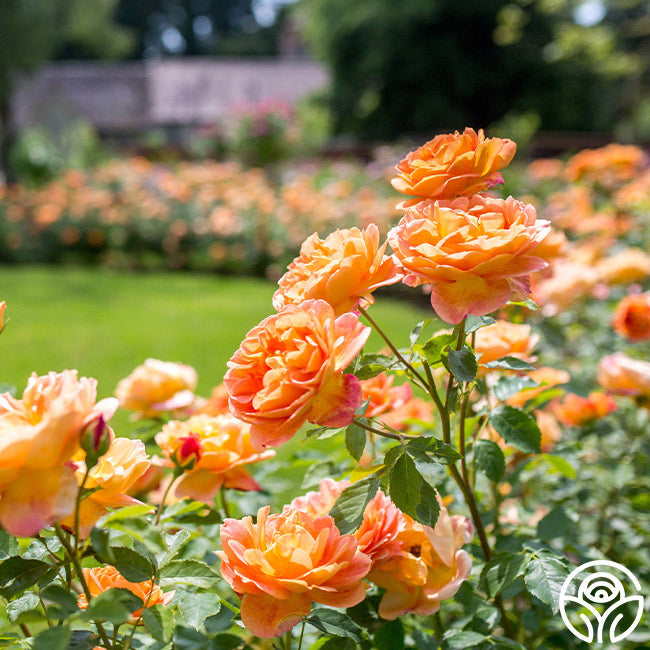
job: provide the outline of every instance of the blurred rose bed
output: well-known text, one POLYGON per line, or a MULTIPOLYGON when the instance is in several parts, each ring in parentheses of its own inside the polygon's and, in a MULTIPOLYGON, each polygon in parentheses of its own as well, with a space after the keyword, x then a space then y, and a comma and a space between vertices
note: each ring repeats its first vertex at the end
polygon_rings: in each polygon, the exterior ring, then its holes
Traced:
MULTIPOLYGON (((469 130, 438 137, 407 155, 383 149, 371 163, 312 163, 271 172, 218 162, 159 164, 140 158, 118 158, 86 171, 71 170, 42 187, 8 186, 0 189, 0 322, 4 394, 0 395, 0 586, 2 647, 204 648, 582 648, 559 616, 561 586, 574 566, 592 560, 618 561, 648 586, 650 511, 647 483, 650 461, 650 159, 639 147, 613 144, 560 159, 539 159, 509 170, 516 144, 469 130)), ((648 615, 638 626, 631 604, 609 640, 650 643, 648 615)))

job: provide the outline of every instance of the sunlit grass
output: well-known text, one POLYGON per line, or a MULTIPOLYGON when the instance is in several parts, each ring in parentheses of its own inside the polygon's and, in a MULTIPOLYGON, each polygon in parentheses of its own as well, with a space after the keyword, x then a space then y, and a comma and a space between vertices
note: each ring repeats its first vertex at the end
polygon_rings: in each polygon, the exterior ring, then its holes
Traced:
MULTIPOLYGON (((199 393, 205 395, 222 379, 228 360, 248 330, 273 311, 270 298, 277 285, 258 279, 189 274, 142 274, 115 272, 100 269, 3 267, 1 272, 0 299, 7 302, 5 317, 9 324, 0 338, 0 383, 15 385, 21 392, 30 373, 76 368, 84 375, 98 379, 100 397, 111 395, 118 381, 148 357, 191 364, 199 374, 199 393)), ((427 314, 404 302, 380 298, 372 309, 373 316, 400 345, 407 344, 409 328, 427 314)), ((373 335, 367 349, 378 349, 381 341, 373 335)))

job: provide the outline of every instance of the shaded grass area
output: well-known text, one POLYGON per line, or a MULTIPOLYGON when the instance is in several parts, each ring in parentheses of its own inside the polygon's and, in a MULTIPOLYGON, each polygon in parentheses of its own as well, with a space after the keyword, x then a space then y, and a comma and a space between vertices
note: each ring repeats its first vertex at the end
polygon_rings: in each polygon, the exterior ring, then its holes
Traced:
MULTIPOLYGON (((31 372, 43 373, 77 367, 80 374, 97 378, 99 397, 111 396, 118 381, 148 357, 191 364, 199 374, 198 394, 207 395, 223 377, 227 362, 248 330, 273 311, 270 298, 277 285, 259 279, 175 273, 140 274, 67 267, 2 267, 1 272, 0 299, 7 302, 5 317, 9 324, 0 338, 0 383, 14 385, 21 393, 31 372)), ((380 297, 372 308, 373 316, 399 345, 407 345, 409 329, 418 321, 431 314, 399 301, 380 297)), ((374 333, 366 349, 377 350, 382 345, 374 333)))

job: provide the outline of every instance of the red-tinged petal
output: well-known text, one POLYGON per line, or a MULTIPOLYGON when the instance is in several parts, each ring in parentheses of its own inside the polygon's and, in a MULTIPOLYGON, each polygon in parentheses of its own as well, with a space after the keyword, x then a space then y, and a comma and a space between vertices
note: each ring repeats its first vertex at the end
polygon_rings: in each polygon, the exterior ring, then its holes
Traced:
POLYGON ((308 418, 309 421, 320 425, 336 427, 346 426, 353 420, 355 411, 362 404, 362 390, 358 379, 353 374, 339 375, 334 376, 320 391, 312 403, 308 418))

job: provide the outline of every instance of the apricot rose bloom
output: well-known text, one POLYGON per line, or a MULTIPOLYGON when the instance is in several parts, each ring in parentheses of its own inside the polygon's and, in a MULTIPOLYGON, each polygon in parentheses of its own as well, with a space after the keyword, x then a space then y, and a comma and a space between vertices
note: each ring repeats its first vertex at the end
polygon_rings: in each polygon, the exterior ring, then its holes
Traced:
POLYGON ((4 301, 0 301, 0 333, 3 331, 4 327, 4 313, 6 306, 6 302, 4 301))
MULTIPOLYGON (((81 537, 87 537, 96 521, 109 512, 109 509, 141 504, 142 503, 128 494, 133 485, 147 472, 151 463, 142 441, 119 437, 112 440, 108 450, 90 470, 84 487, 95 490, 80 502, 79 511, 79 530, 81 537)), ((75 460, 76 469, 75 474, 80 485, 86 472, 86 465, 82 458, 75 460)), ((62 520, 62 524, 70 529, 74 526, 74 516, 62 520)))
POLYGON ((188 365, 172 362, 166 362, 149 358, 141 365, 135 368, 131 374, 119 382, 115 393, 122 407, 135 412, 136 416, 155 418, 166 412, 171 412, 189 408, 195 401, 194 391, 198 382, 196 371, 188 365))
POLYGON ((386 590, 379 605, 379 614, 383 619, 393 620, 408 613, 414 613, 421 616, 428 616, 438 611, 441 601, 453 597, 470 573, 472 565, 471 556, 461 548, 472 540, 474 527, 467 518, 460 516, 450 516, 443 505, 435 528, 419 524, 406 515, 402 515, 403 519, 402 527, 396 539, 400 547, 399 553, 391 556, 374 566, 367 578, 386 590))
POLYGON ((534 361, 533 350, 539 339, 539 335, 531 333, 531 326, 524 324, 517 324, 502 320, 498 320, 494 323, 483 327, 476 331, 475 342, 475 350, 479 364, 484 365, 492 361, 508 356, 516 357, 530 363, 534 361))
POLYGON ((365 415, 367 417, 376 417, 402 407, 412 399, 412 390, 409 384, 405 383, 397 386, 392 385, 396 376, 383 372, 374 377, 360 381, 364 401, 368 400, 368 406, 365 415))
POLYGON ((616 307, 613 319, 613 329, 621 336, 631 341, 639 341, 650 340, 650 292, 637 295, 629 295, 622 299, 616 307))
MULTIPOLYGON (((373 564, 399 552, 400 548, 396 538, 403 525, 402 514, 393 503, 382 491, 378 490, 376 494, 366 506, 361 525, 354 534, 357 539, 360 550, 371 558, 373 564)), ((285 507, 285 511, 299 510, 314 518, 327 515, 344 489, 350 485, 349 480, 336 481, 328 477, 320 482, 318 491, 310 491, 306 495, 294 498, 290 504, 285 507)))
POLYGON ((0 523, 11 534, 19 536, 33 535, 42 528, 69 515, 73 512, 78 487, 73 468, 67 464, 78 449, 81 431, 99 418, 110 419, 117 407, 117 400, 111 397, 96 403, 96 379, 79 377, 76 370, 66 370, 60 373, 51 372, 43 376, 31 375, 21 399, 16 399, 8 393, 0 394, 0 523))
POLYGON ((289 266, 287 272, 278 280, 279 287, 273 297, 273 307, 279 311, 288 304, 297 304, 309 299, 323 299, 332 306, 337 316, 357 308, 360 302, 365 305, 374 303, 372 292, 379 287, 400 281, 398 268, 393 259, 384 254, 387 243, 379 244, 379 230, 375 224, 370 224, 363 230, 356 228, 337 230, 322 240, 316 232, 302 244, 300 254, 289 266))
POLYGON ((475 195, 470 198, 463 197, 450 201, 422 201, 413 206, 405 208, 405 214, 396 227, 389 232, 388 240, 405 272, 403 282, 410 286, 432 284, 431 303, 438 316, 448 323, 456 324, 468 315, 485 315, 505 305, 510 299, 524 299, 530 292, 530 273, 544 269, 549 263, 535 256, 535 249, 549 232, 548 222, 537 220, 535 208, 531 205, 522 203, 511 197, 505 200, 485 195, 475 195))
POLYGON ((584 397, 573 393, 569 393, 560 401, 552 404, 552 410, 556 417, 564 424, 570 426, 581 426, 587 423, 603 417, 616 410, 617 406, 615 401, 612 397, 601 391, 595 391, 584 397))
POLYGON ((621 352, 616 352, 601 359, 597 367, 597 381, 607 392, 617 395, 626 395, 639 397, 643 401, 650 401, 650 362, 633 359, 621 352))
POLYGON ((305 422, 331 426, 344 426, 352 421, 356 409, 361 403, 361 389, 355 376, 342 373, 365 343, 371 330, 363 326, 355 314, 349 313, 336 317, 333 308, 324 300, 310 300, 297 305, 289 305, 279 313, 271 315, 251 330, 229 362, 224 382, 230 394, 230 409, 236 417, 251 424, 251 440, 254 448, 259 450, 267 446, 279 446, 291 438, 305 422))
POLYGON ((457 131, 452 134, 442 134, 437 136, 406 156, 396 167, 397 177, 391 181, 394 188, 401 193, 413 196, 432 199, 452 199, 458 196, 468 196, 503 182, 501 175, 498 171, 510 163, 516 151, 516 145, 512 140, 496 138, 485 138, 483 130, 476 132, 468 126, 462 134, 457 131))
POLYGON ((269 515, 269 507, 259 509, 256 524, 249 515, 241 520, 227 519, 221 527, 222 551, 216 551, 222 561, 220 573, 241 598, 241 618, 245 627, 256 636, 264 638, 279 636, 291 629, 310 612, 312 602, 335 607, 352 607, 365 598, 365 585, 362 581, 370 569, 370 559, 358 550, 356 538, 352 535, 341 535, 330 516, 313 517, 299 510, 286 510, 280 514, 269 515))
MULTIPOLYGON (((175 591, 163 592, 160 587, 151 581, 135 583, 126 580, 115 567, 108 565, 103 567, 89 568, 83 568, 82 572, 92 597, 96 596, 111 589, 124 589, 131 592, 141 599, 147 608, 157 605, 166 605, 170 603, 174 595, 175 591)), ((80 594, 77 600, 78 607, 85 610, 88 606, 88 601, 85 594, 80 594)), ((128 623, 135 624, 140 618, 143 607, 131 613, 128 623)))
POLYGON ((211 502, 222 486, 242 490, 260 490, 261 488, 244 466, 273 457, 276 453, 271 450, 259 452, 254 449, 250 440, 250 425, 239 420, 230 414, 215 415, 195 415, 184 421, 171 421, 164 425, 162 431, 156 435, 155 439, 167 458, 172 458, 188 437, 194 436, 198 446, 197 460, 191 469, 182 475, 175 488, 176 498, 190 497, 198 501, 211 502))

